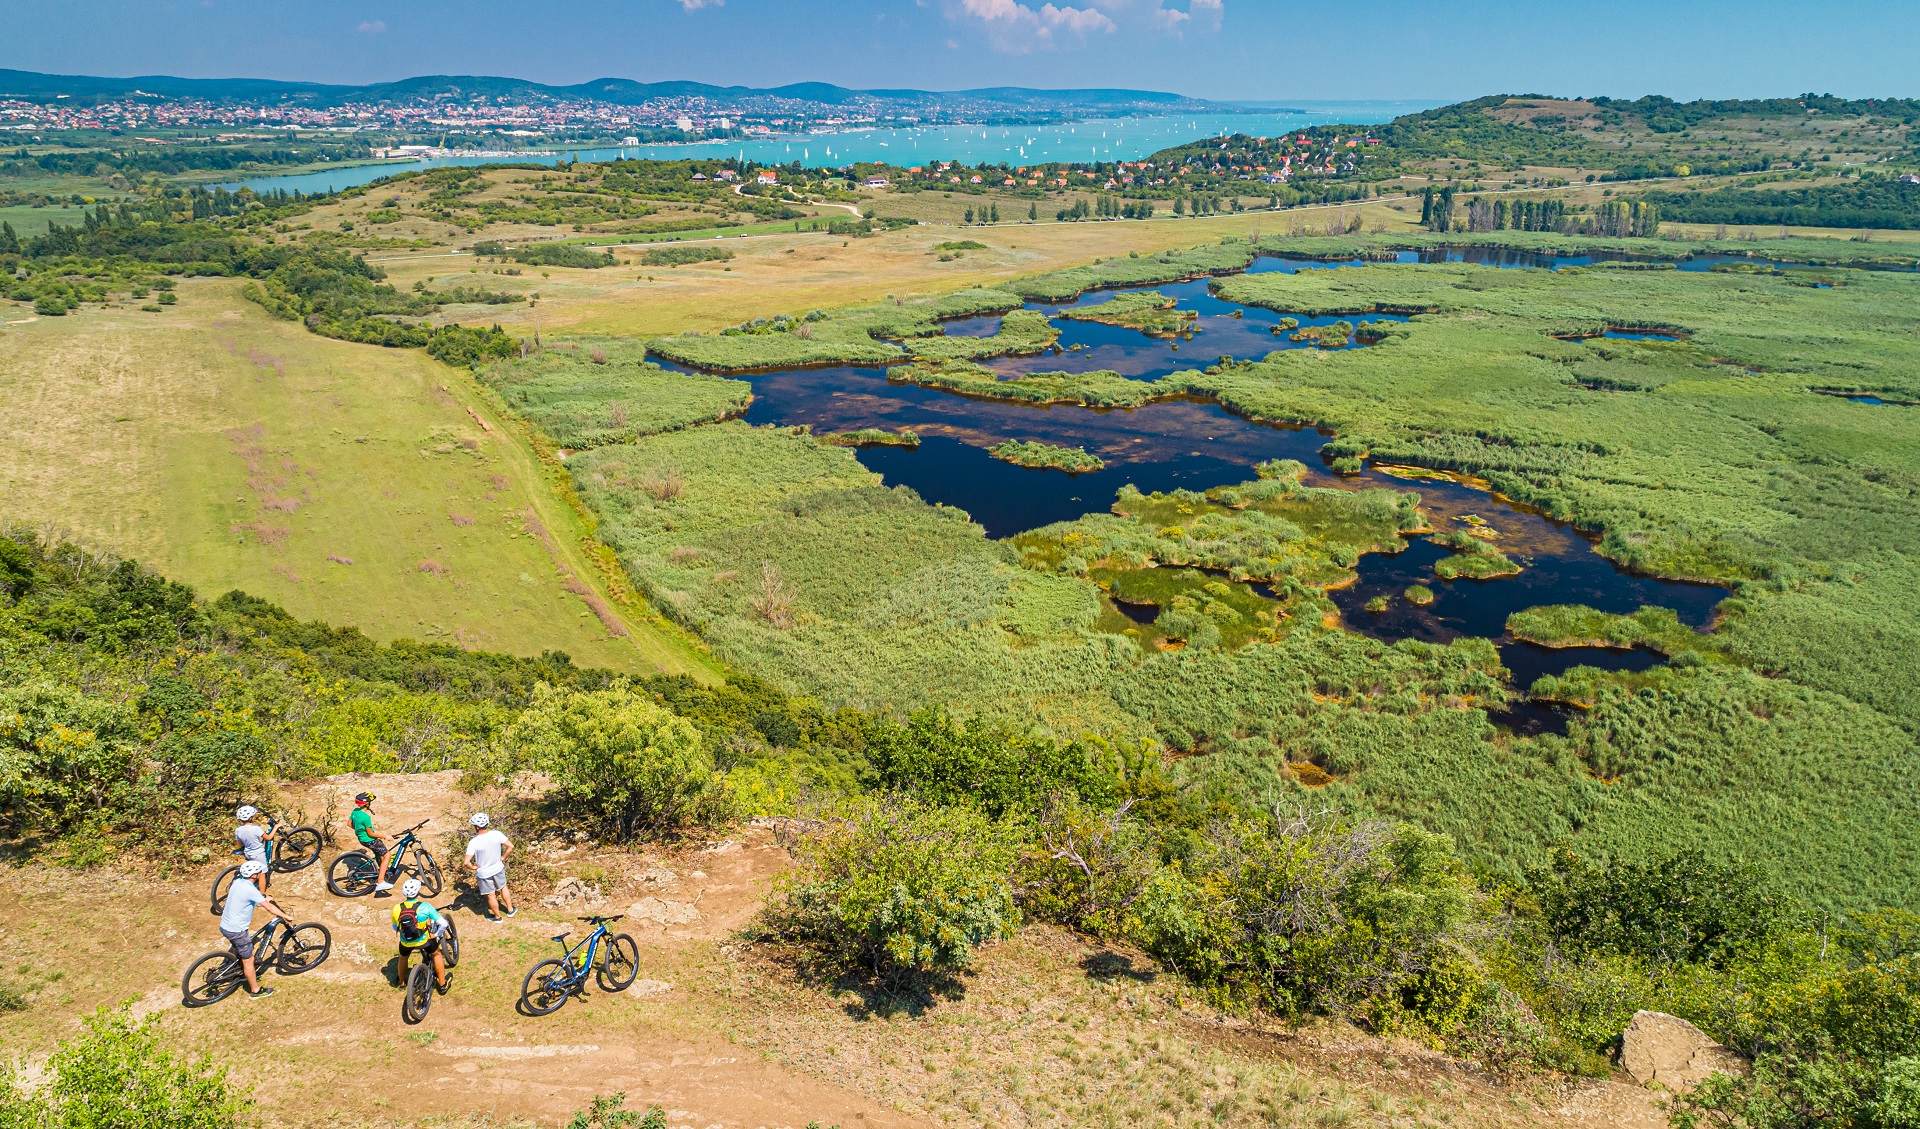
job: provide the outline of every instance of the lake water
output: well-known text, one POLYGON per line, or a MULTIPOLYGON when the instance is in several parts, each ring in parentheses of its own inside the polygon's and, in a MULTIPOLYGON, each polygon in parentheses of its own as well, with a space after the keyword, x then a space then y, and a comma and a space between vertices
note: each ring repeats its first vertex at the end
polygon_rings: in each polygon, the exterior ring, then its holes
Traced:
POLYGON ((1328 124, 1372 125, 1443 104, 1437 101, 1305 101, 1286 109, 1233 114, 1115 118, 1044 126, 935 126, 905 129, 865 129, 748 141, 722 141, 620 148, 566 149, 547 156, 453 157, 350 166, 301 174, 244 178, 223 186, 319 194, 356 186, 397 173, 440 166, 611 160, 629 158, 673 160, 739 158, 763 164, 801 162, 809 167, 836 167, 858 162, 884 162, 901 168, 937 161, 1031 164, 1054 161, 1139 160, 1159 150, 1199 139, 1236 133, 1265 137, 1328 124))
MULTIPOLYGON (((1370 465, 1356 476, 1334 475, 1319 451, 1329 436, 1313 429, 1255 424, 1208 402, 1176 401, 1112 410, 985 401, 887 381, 884 368, 842 366, 753 374, 754 399, 745 417, 750 424, 811 427, 818 435, 868 427, 915 430, 922 438, 919 448, 875 447, 858 451, 859 460, 891 485, 907 485, 928 501, 963 508, 995 538, 1109 509, 1120 486, 1130 483, 1143 491, 1196 490, 1252 479, 1256 463, 1280 457, 1305 463, 1309 485, 1416 490, 1436 531, 1477 526, 1523 568, 1519 576, 1490 580, 1439 580, 1432 567, 1447 552, 1422 535, 1400 553, 1363 555, 1356 584, 1330 593, 1348 628, 1387 641, 1410 638, 1439 643, 1466 635, 1495 639, 1518 689, 1579 664, 1640 671, 1661 660, 1649 651, 1539 647, 1506 637, 1505 620, 1512 612, 1540 604, 1581 603, 1619 614, 1652 604, 1672 608, 1689 626, 1705 627, 1726 589, 1633 575, 1595 553, 1590 539, 1570 526, 1456 481, 1400 478, 1370 465), (1108 463, 1102 471, 1079 474, 1024 468, 991 458, 984 448, 1010 438, 1087 448, 1108 463), (1426 584, 1436 595, 1431 605, 1415 606, 1401 595, 1412 584, 1426 584), (1364 606, 1377 595, 1389 597, 1387 611, 1371 612, 1364 606)), ((1238 306, 1213 296, 1205 279, 1131 290, 1158 290, 1199 315, 1192 340, 1168 341, 1097 323, 1059 319, 1060 345, 1046 355, 998 359, 987 363, 1004 373, 1111 370, 1142 381, 1209 365, 1223 354, 1253 358, 1281 349, 1313 348, 1272 332, 1284 313, 1238 306)), ((1520 732, 1564 731, 1568 714, 1523 701, 1495 719, 1520 732)), ((1027 303, 1027 308, 1050 313, 1112 300, 1118 290, 1091 293, 1069 303, 1027 303)), ((948 333, 985 337, 998 329, 997 316, 949 322, 948 333)), ((1316 270, 1330 264, 1262 257, 1254 271, 1316 270)), ((1120 605, 1127 615, 1151 623, 1157 609, 1120 605)), ((1303 324, 1329 324, 1338 318, 1296 318, 1303 324)), ((1542 266, 1546 263, 1507 261, 1506 266, 1542 266)))

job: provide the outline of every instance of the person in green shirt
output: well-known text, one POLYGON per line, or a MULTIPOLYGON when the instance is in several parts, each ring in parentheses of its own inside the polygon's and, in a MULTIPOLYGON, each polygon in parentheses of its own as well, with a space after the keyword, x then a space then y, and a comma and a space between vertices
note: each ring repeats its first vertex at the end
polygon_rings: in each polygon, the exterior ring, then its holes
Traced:
POLYGON ((363 792, 355 796, 355 808, 350 817, 350 824, 359 842, 374 855, 378 868, 379 878, 375 887, 376 896, 391 890, 393 886, 386 873, 386 856, 389 850, 389 837, 380 834, 375 831, 371 807, 376 797, 371 793, 363 792))

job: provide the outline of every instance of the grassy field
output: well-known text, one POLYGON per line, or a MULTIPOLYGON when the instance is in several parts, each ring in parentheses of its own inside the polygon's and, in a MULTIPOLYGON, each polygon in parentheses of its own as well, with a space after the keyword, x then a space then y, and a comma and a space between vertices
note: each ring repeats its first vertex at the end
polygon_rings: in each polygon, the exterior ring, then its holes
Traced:
POLYGON ((414 637, 523 653, 562 649, 581 662, 623 669, 704 670, 707 662, 676 633, 655 627, 637 606, 619 615, 620 639, 567 584, 605 587, 580 545, 581 522, 553 493, 546 468, 467 376, 414 352, 371 348, 322 339, 238 299, 238 282, 183 282, 180 304, 159 315, 123 308, 36 320, 15 305, 0 338, 0 424, 11 438, 0 458, 0 518, 58 530, 142 560, 211 594, 237 587, 279 602, 299 615, 355 624, 377 638, 414 637), (480 408, 490 431, 468 409, 480 408))

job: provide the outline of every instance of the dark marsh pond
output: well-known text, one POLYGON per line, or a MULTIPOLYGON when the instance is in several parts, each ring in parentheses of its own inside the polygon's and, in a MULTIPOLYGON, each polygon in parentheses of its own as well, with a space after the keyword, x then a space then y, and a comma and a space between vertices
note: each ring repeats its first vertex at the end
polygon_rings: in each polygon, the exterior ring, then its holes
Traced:
MULTIPOLYGON (((1522 566, 1520 575, 1490 580, 1439 580, 1432 567, 1447 551, 1418 535, 1402 553, 1363 555, 1355 584, 1329 593, 1348 628, 1388 642, 1408 638, 1440 643, 1465 635, 1494 639, 1521 692, 1539 678, 1583 664, 1610 670, 1644 670, 1662 660, 1650 651, 1544 647, 1508 638, 1504 620, 1513 612, 1541 604, 1579 603, 1617 614, 1651 604, 1674 609, 1684 624, 1704 629, 1726 589, 1634 575, 1594 552, 1592 539, 1566 524, 1453 479, 1399 477, 1369 465, 1357 475, 1335 475, 1319 451, 1330 436, 1314 429, 1252 423, 1208 402, 1177 400, 1121 410, 986 401, 887 381, 885 368, 842 366, 751 374, 754 399, 744 419, 754 425, 809 426, 818 434, 873 428, 916 431, 919 447, 865 447, 857 458, 891 485, 909 486, 925 500, 964 509, 995 538, 1109 509, 1120 486, 1130 483, 1145 492, 1206 488, 1250 480, 1255 464, 1280 457, 1306 464, 1310 486, 1416 490, 1436 532, 1473 524, 1491 532, 1499 549, 1522 566), (1105 470, 1075 475, 1020 467, 990 457, 984 449, 1006 439, 1082 447, 1106 460, 1105 470), (1417 607, 1401 595, 1414 583, 1432 589, 1434 602, 1417 607), (1385 596, 1386 611, 1368 611, 1367 602, 1385 596)), ((1286 316, 1307 327, 1361 318, 1307 317, 1237 305, 1215 297, 1204 280, 1093 292, 1067 303, 1028 303, 1026 308, 1050 314, 1109 301, 1118 293, 1157 290, 1198 315, 1196 335, 1172 341, 1102 324, 1058 318, 1059 346, 1044 354, 985 362, 1007 376, 1029 372, 1110 370, 1139 381, 1206 366, 1225 356, 1258 357, 1280 349, 1319 347, 1275 331, 1286 316)), ((1594 259, 1473 248, 1400 255, 1402 262, 1441 261, 1533 268, 1585 265, 1594 259)), ((1521 700, 1494 720, 1519 732, 1565 731, 1566 713, 1521 700)), ((1249 270, 1264 273, 1365 265, 1261 257, 1249 270)), ((998 332, 998 316, 947 322, 950 335, 984 337, 998 332)), ((1150 622, 1156 609, 1116 605, 1135 621, 1150 622)))

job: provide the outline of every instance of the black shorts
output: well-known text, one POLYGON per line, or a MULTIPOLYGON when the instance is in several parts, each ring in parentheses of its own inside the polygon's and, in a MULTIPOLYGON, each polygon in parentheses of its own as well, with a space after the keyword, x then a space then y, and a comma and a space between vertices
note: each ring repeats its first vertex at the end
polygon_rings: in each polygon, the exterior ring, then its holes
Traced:
POLYGON ((411 955, 417 955, 428 959, 439 949, 439 938, 430 936, 424 944, 411 947, 403 942, 399 945, 399 952, 403 959, 411 955))

